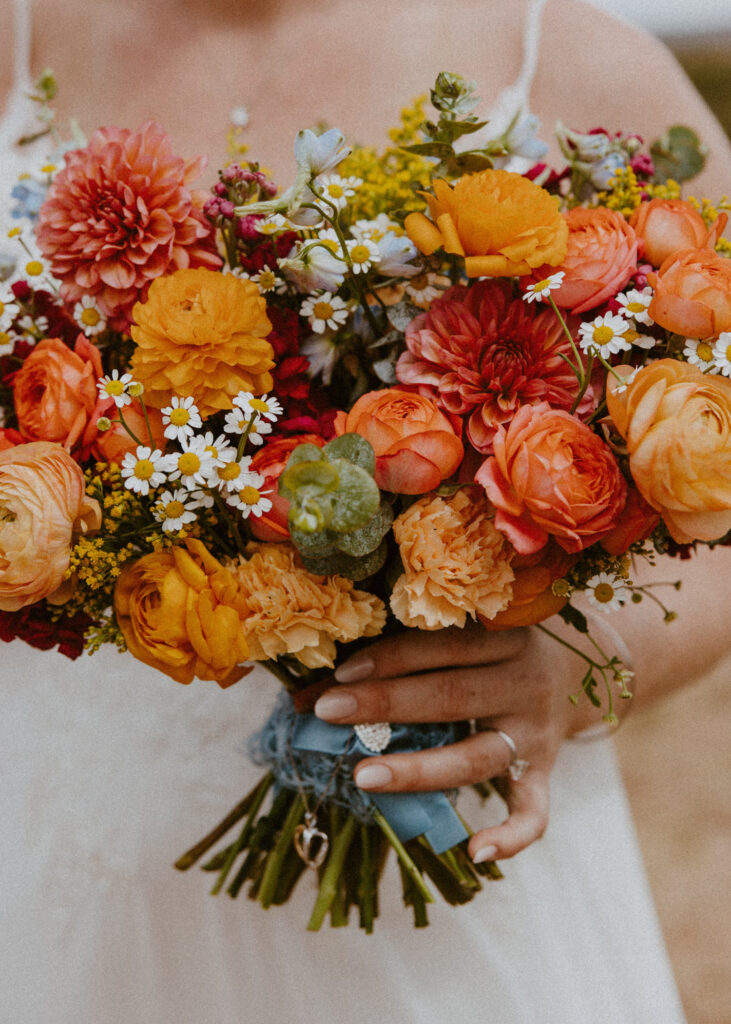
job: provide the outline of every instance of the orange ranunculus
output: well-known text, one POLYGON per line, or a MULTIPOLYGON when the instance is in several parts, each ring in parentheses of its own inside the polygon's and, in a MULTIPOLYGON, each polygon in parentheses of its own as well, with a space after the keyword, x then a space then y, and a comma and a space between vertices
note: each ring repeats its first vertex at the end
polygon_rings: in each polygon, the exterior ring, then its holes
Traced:
MULTIPOLYGON (((41 341, 25 360, 15 377, 13 385, 15 406, 20 432, 29 440, 57 441, 69 450, 76 446, 90 422, 94 424, 99 415, 97 381, 103 372, 99 350, 80 333, 73 350, 58 339, 52 338, 41 341)), ((108 399, 105 408, 113 403, 108 399)))
POLYGON ((398 620, 407 626, 430 630, 454 626, 464 627, 467 616, 491 618, 507 606, 511 598, 514 575, 511 565, 513 550, 492 522, 492 510, 485 497, 459 489, 452 497, 425 496, 415 502, 395 520, 393 527, 394 537, 398 543, 404 572, 396 581, 391 596, 391 609, 398 620))
POLYGON ((284 469, 291 453, 297 445, 306 443, 324 447, 325 440, 313 433, 294 436, 278 438, 266 444, 253 455, 250 468, 264 477, 265 482, 259 489, 260 494, 270 500, 272 504, 271 509, 260 516, 250 516, 249 527, 252 534, 257 540, 269 542, 288 540, 290 535, 288 525, 289 501, 279 494, 277 485, 279 477, 284 469))
MULTIPOLYGON (((138 401, 134 401, 123 408, 124 421, 136 436, 146 445, 164 451, 167 443, 164 433, 165 429, 161 413, 155 408, 147 408, 147 422, 138 401), (153 439, 150 443, 147 423, 149 421, 153 439)), ((94 457, 104 462, 121 464, 126 453, 136 451, 137 444, 123 426, 115 420, 107 431, 100 432, 95 429, 91 451, 94 457)))
POLYGON ((240 665, 249 654, 244 632, 244 622, 248 609, 240 588, 233 575, 209 553, 200 540, 188 539, 186 547, 178 546, 145 555, 122 572, 115 587, 114 604, 116 617, 130 652, 138 659, 181 683, 188 684, 196 677, 202 680, 214 680, 223 688, 235 683, 250 671, 251 667, 240 665))
MULTIPOLYGON (((661 359, 640 370, 625 390, 619 390, 614 378, 608 377, 607 401, 610 414, 619 432, 626 440, 632 476, 642 496, 662 517, 672 537, 679 543, 689 543, 696 539, 706 541, 719 539, 731 529, 731 379, 702 373, 697 367, 672 359, 661 359)), ((617 372, 628 373, 630 368, 620 368, 617 372)))
POLYGON ((232 409, 232 399, 242 390, 258 395, 271 390, 273 379, 269 372, 274 365, 272 345, 266 340, 272 328, 266 313, 266 303, 254 282, 200 268, 180 270, 152 282, 146 300, 134 305, 131 333, 137 346, 131 359, 131 369, 136 379, 144 384, 146 403, 160 409, 168 405, 172 396, 194 396, 201 416, 205 418, 218 411, 232 409))
POLYGON ((660 514, 648 504, 636 488, 630 485, 627 492, 627 500, 624 508, 614 529, 600 540, 601 546, 610 554, 618 556, 627 552, 631 545, 648 537, 659 523, 660 519, 660 514))
POLYGON ((552 409, 546 402, 533 406, 522 406, 506 429, 500 425, 494 443, 494 456, 486 460, 475 476, 497 509, 495 523, 508 537, 519 554, 530 554, 542 548, 551 534, 567 552, 579 552, 599 539, 615 526, 626 500, 626 485, 610 447, 588 427, 569 413, 552 409))
POLYGON ((561 286, 550 293, 556 304, 574 314, 581 314, 602 304, 622 289, 635 272, 637 264, 637 240, 633 230, 619 213, 602 207, 593 208, 575 207, 564 215, 569 231, 566 257, 560 267, 541 267, 532 274, 532 280, 539 280, 548 276, 553 270, 560 269, 565 275, 561 286))
POLYGON ((522 176, 508 171, 488 169, 462 177, 453 188, 441 179, 434 183, 434 196, 425 194, 432 220, 420 213, 412 213, 406 218, 405 227, 408 235, 420 251, 428 255, 442 246, 446 252, 465 256, 465 270, 469 277, 489 276, 494 277, 527 274, 536 267, 545 264, 556 266, 562 262, 566 253, 567 226, 558 209, 557 200, 546 191, 522 176))
POLYGON ((78 465, 61 445, 42 441, 18 445, 0 452, 0 610, 14 611, 45 598, 51 598, 62 587, 69 563, 74 534, 99 529, 102 514, 97 502, 86 495, 84 475, 78 465))
POLYGON ((668 258, 656 274, 647 274, 655 292, 648 311, 654 321, 668 330, 690 338, 701 339, 713 337, 731 329, 731 260, 707 249, 685 249, 668 258))
POLYGON ((487 630, 497 630, 529 626, 541 622, 559 612, 569 597, 554 594, 552 584, 567 573, 579 556, 569 554, 550 538, 544 548, 531 555, 516 555, 511 564, 516 577, 513 583, 513 595, 509 605, 491 620, 478 615, 480 621, 487 630))
POLYGON ((12 428, 0 428, 0 452, 24 443, 24 438, 20 433, 12 428))
POLYGON ((689 248, 714 248, 716 239, 725 225, 726 217, 720 218, 710 231, 697 209, 684 199, 654 199, 640 204, 629 219, 639 241, 641 256, 657 268, 669 257, 681 250, 689 248))
POLYGON ((392 388, 366 393, 357 400, 350 412, 338 412, 334 423, 336 434, 358 433, 372 445, 376 456, 375 481, 382 490, 405 494, 422 494, 434 489, 455 472, 462 460, 464 449, 449 420, 439 409, 435 399, 392 388))

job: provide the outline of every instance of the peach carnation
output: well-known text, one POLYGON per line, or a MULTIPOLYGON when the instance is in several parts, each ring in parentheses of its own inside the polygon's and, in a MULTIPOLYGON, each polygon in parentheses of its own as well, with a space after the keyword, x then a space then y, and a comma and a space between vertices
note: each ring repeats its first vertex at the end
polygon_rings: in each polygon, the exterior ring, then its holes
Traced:
POLYGON ((336 643, 379 635, 385 625, 386 611, 382 601, 375 595, 355 589, 352 581, 342 576, 321 576, 310 573, 301 566, 295 549, 287 544, 250 544, 250 557, 231 565, 230 569, 242 590, 248 609, 245 621, 245 631, 251 658, 255 660, 274 659, 283 654, 292 654, 308 668, 335 667, 336 643))
POLYGON ((512 596, 513 571, 511 567, 512 549, 492 521, 490 507, 485 498, 461 489, 450 498, 422 497, 396 519, 393 529, 405 571, 395 583, 390 604, 395 615, 404 625, 429 630, 465 625, 467 616, 491 619, 509 604, 512 596))
POLYGON ((186 161, 173 154, 171 141, 158 125, 150 120, 135 131, 110 127, 97 130, 86 147, 65 154, 65 167, 56 175, 38 215, 37 241, 54 275, 61 283, 61 294, 70 303, 90 294, 113 326, 125 330, 133 304, 144 295, 152 280, 177 268, 192 266, 221 266, 215 249, 213 228, 202 212, 204 193, 190 190, 188 184, 199 175, 206 161, 202 157, 186 161))
POLYGON ((200 268, 181 270, 153 282, 146 300, 134 306, 131 333, 137 346, 130 361, 134 377, 144 385, 146 402, 159 410, 169 404, 172 395, 193 396, 202 418, 232 407, 232 399, 242 390, 258 395, 271 390, 273 381, 270 371, 274 364, 272 345, 266 340, 272 328, 266 313, 266 304, 255 282, 200 268))
POLYGON ((558 209, 557 200, 544 190, 519 174, 503 170, 486 169, 463 177, 452 188, 446 181, 438 180, 434 183, 434 196, 425 193, 432 221, 421 213, 410 213, 405 222, 407 234, 421 252, 429 255, 442 246, 446 252, 465 256, 465 272, 469 277, 525 275, 541 264, 558 265, 565 257, 568 232, 566 224, 558 209))

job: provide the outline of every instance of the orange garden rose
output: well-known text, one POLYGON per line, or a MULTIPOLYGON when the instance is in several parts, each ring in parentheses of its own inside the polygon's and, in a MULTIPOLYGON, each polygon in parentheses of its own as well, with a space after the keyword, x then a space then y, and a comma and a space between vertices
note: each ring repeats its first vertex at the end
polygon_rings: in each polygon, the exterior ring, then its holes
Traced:
POLYGON ((648 311, 654 321, 668 330, 690 338, 699 339, 711 338, 731 329, 731 260, 708 249, 684 249, 668 258, 656 274, 647 274, 655 292, 648 311))
POLYGON ((0 452, 0 610, 14 611, 54 595, 62 587, 69 563, 74 534, 98 529, 101 522, 99 503, 86 495, 84 476, 80 468, 61 445, 49 442, 33 442, 12 447, 0 452))
POLYGON ((423 496, 396 519, 392 530, 399 547, 404 572, 394 584, 390 602, 393 613, 403 625, 428 630, 465 625, 468 616, 490 619, 507 606, 512 596, 513 571, 511 567, 512 549, 492 522, 490 506, 483 496, 461 489, 449 498, 423 496))
POLYGON ((327 576, 314 575, 302 567, 296 550, 289 544, 250 544, 247 552, 248 556, 230 567, 243 593, 247 611, 244 626, 252 660, 274 659, 283 654, 292 654, 308 668, 335 667, 336 643, 379 635, 385 625, 386 611, 382 601, 375 595, 356 589, 350 579, 339 575, 327 576))
POLYGON ((259 516, 250 516, 249 523, 250 531, 256 539, 262 541, 280 541, 289 539, 288 516, 290 502, 278 493, 278 479, 285 467, 290 454, 300 444, 312 444, 323 448, 325 440, 314 433, 294 436, 278 438, 266 444, 255 452, 249 469, 264 476, 265 482, 259 489, 260 494, 272 502, 271 509, 259 516))
POLYGON ((529 626, 541 622, 559 612, 569 598, 552 593, 552 584, 569 570, 577 560, 578 555, 570 555, 551 539, 539 552, 529 555, 517 555, 513 558, 512 567, 515 574, 510 604, 493 618, 488 619, 478 615, 480 621, 487 630, 497 630, 529 626))
POLYGON ((558 307, 567 309, 574 314, 581 314, 602 304, 623 288, 635 272, 637 264, 637 241, 633 230, 620 213, 601 207, 593 208, 575 207, 564 215, 569 232, 566 256, 559 268, 548 266, 542 267, 532 275, 532 280, 541 280, 557 269, 563 270, 565 275, 561 286, 550 294, 558 307))
POLYGON ((672 537, 679 543, 716 540, 731 530, 731 379, 702 373, 697 367, 673 359, 661 359, 642 369, 624 391, 617 391, 617 383, 610 376, 607 391, 609 412, 619 432, 626 441, 632 476, 642 496, 662 517, 672 537))
POLYGON ((555 266, 562 262, 566 254, 567 226, 559 211, 556 198, 523 176, 508 171, 487 169, 461 178, 453 187, 443 180, 434 181, 434 196, 424 193, 432 220, 420 213, 410 213, 405 222, 407 234, 421 252, 429 255, 442 246, 446 252, 465 256, 465 270, 469 277, 522 275, 543 264, 555 266))
MULTIPOLYGON (((96 382, 103 373, 100 352, 80 333, 73 350, 58 339, 52 338, 41 341, 27 357, 14 379, 14 401, 20 432, 29 440, 55 441, 70 449, 76 446, 89 425, 95 429, 96 418, 102 414, 96 382)), ((113 404, 109 399, 101 405, 106 409, 113 404)))
POLYGON ((657 268, 669 257, 681 250, 689 248, 713 248, 714 243, 708 244, 709 230, 698 210, 688 202, 681 199, 664 199, 656 198, 640 204, 629 219, 640 244, 641 256, 657 268))
POLYGON ((535 406, 522 406, 507 428, 500 427, 494 441, 494 456, 485 461, 475 476, 496 508, 495 524, 509 539, 519 554, 530 554, 542 548, 551 535, 568 552, 579 552, 598 540, 615 526, 626 501, 626 485, 610 447, 588 427, 567 412, 552 409, 546 402, 535 406))
POLYGON ((148 554, 123 570, 116 584, 114 599, 115 614, 130 652, 139 660, 184 684, 188 684, 196 677, 202 680, 214 680, 224 688, 236 682, 249 672, 251 668, 240 664, 249 656, 244 633, 244 621, 249 610, 234 576, 212 556, 199 540, 189 539, 186 545, 148 554))
POLYGON ((258 395, 271 390, 273 379, 269 371, 274 365, 272 345, 266 339, 272 328, 266 313, 266 303, 254 282, 200 268, 181 270, 152 282, 146 301, 134 306, 131 333, 137 347, 132 355, 131 369, 136 379, 145 385, 145 402, 160 409, 168 405, 172 396, 193 396, 202 418, 232 407, 232 399, 242 390, 258 395))
POLYGON ((376 455, 375 482, 384 490, 405 494, 422 494, 434 489, 454 473, 462 461, 464 449, 447 416, 440 411, 435 399, 392 388, 369 392, 360 397, 348 413, 338 411, 334 426, 337 435, 351 432, 361 434, 372 446, 376 455))

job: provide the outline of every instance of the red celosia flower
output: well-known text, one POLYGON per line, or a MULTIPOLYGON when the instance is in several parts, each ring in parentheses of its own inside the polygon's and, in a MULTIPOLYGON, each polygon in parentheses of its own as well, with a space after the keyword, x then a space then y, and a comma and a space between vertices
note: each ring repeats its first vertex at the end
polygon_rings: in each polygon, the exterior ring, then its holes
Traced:
POLYGON ((570 410, 578 391, 577 379, 562 357, 572 357, 571 347, 553 311, 549 309, 540 311, 514 295, 508 282, 491 279, 478 282, 470 287, 456 286, 434 301, 429 311, 416 317, 406 330, 407 351, 398 360, 396 374, 401 383, 417 387, 421 393, 432 395, 446 412, 467 417, 467 435, 472 445, 484 454, 491 451, 493 438, 498 425, 509 421, 521 406, 547 402, 555 409, 570 410))
POLYGON ((93 624, 93 619, 87 614, 79 612, 70 617, 63 617, 54 622, 48 619, 48 610, 43 602, 33 604, 14 612, 0 611, 0 641, 10 642, 17 637, 38 650, 49 650, 57 646, 59 653, 75 661, 84 651, 84 633, 93 624))
POLYGON ((188 189, 188 185, 203 169, 202 157, 187 161, 173 155, 171 141, 156 123, 149 121, 138 130, 104 128, 95 133, 87 147, 65 154, 65 168, 58 173, 40 210, 37 231, 38 245, 61 284, 62 297, 71 302, 91 294, 114 327, 125 329, 135 302, 144 299, 151 280, 180 268, 202 266, 217 268, 221 261, 215 251, 213 229, 201 211, 205 195, 188 189))

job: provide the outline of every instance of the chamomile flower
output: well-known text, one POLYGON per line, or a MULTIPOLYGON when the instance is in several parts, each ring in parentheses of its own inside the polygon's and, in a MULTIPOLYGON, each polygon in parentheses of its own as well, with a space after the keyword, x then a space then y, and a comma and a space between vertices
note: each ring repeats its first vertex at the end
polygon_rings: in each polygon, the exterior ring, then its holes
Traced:
POLYGON ((76 322, 81 328, 86 335, 92 337, 104 331, 106 327, 106 320, 96 304, 92 296, 84 295, 81 299, 74 307, 73 312, 73 316, 76 322))
POLYGON ((247 518, 251 515, 258 517, 271 509, 272 503, 270 499, 263 495, 260 490, 265 481, 263 476, 250 472, 248 483, 238 491, 226 496, 227 503, 238 509, 243 518, 247 518))
POLYGON ((641 333, 630 326, 624 335, 625 340, 631 345, 645 350, 649 350, 655 347, 657 343, 657 339, 651 335, 641 333))
POLYGON ((153 514, 165 532, 178 532, 184 525, 194 522, 196 518, 190 493, 184 489, 177 489, 172 492, 168 490, 163 492, 153 510, 153 514))
POLYGON ((32 334, 44 334, 48 331, 49 325, 48 318, 42 315, 38 315, 34 317, 30 315, 25 315, 18 321, 17 326, 19 329, 32 334))
POLYGON ((0 357, 3 356, 12 354, 15 344, 18 339, 8 331, 0 328, 0 357))
POLYGON ((622 577, 602 571, 588 579, 586 585, 590 603, 606 612, 619 609, 630 597, 630 590, 622 577))
POLYGON ((359 219, 351 226, 351 233, 353 237, 360 240, 364 238, 379 243, 389 232, 399 236, 404 236, 404 230, 386 214, 382 212, 372 219, 359 219))
POLYGON ((703 372, 717 373, 718 371, 715 360, 714 344, 708 340, 686 339, 683 353, 689 363, 696 366, 703 372))
POLYGON ((171 400, 171 405, 161 410, 163 422, 165 426, 164 436, 169 439, 181 441, 194 435, 195 429, 202 426, 201 417, 192 397, 182 398, 175 395, 171 400))
POLYGON ((217 463, 230 461, 236 458, 236 448, 230 444, 229 439, 223 434, 219 434, 216 438, 212 431, 207 431, 205 434, 201 435, 205 444, 205 449, 214 459, 217 463))
POLYGON ((565 276, 565 272, 559 271, 539 281, 527 286, 523 294, 523 299, 528 303, 544 300, 547 295, 561 287, 563 281, 565 276))
POLYGON ((124 373, 120 378, 118 369, 114 369, 110 376, 105 376, 99 379, 97 383, 98 390, 102 398, 112 398, 117 408, 122 408, 131 403, 132 399, 128 393, 128 386, 133 380, 132 374, 124 373))
POLYGON ((323 228, 317 232, 317 241, 328 248, 335 256, 341 256, 342 250, 340 240, 336 232, 333 228, 323 228))
POLYGON ((261 294, 273 293, 282 294, 286 289, 286 285, 278 275, 266 265, 259 272, 250 276, 250 280, 257 284, 261 294))
POLYGON ((256 222, 256 230, 260 233, 268 236, 275 235, 290 229, 290 224, 284 216, 278 213, 273 213, 256 222))
POLYGON ((347 321, 350 312, 347 304, 339 296, 333 296, 331 292, 326 291, 307 297, 300 307, 300 314, 309 319, 310 326, 315 333, 321 334, 328 328, 335 330, 347 321))
POLYGON ((144 496, 166 481, 166 458, 160 450, 140 445, 135 451, 126 453, 120 469, 121 474, 127 488, 144 496))
POLYGON ((261 419, 274 423, 283 413, 283 408, 275 397, 264 394, 256 397, 249 392, 240 391, 233 400, 233 404, 249 416, 255 415, 261 419))
POLYGON ((338 349, 331 335, 319 335, 313 334, 303 342, 300 348, 300 352, 309 361, 309 372, 313 378, 320 375, 325 386, 330 385, 333 370, 338 358, 338 349))
POLYGON ((218 460, 207 450, 204 438, 200 436, 195 436, 180 442, 182 451, 171 453, 165 456, 165 468, 171 481, 179 480, 181 484, 189 491, 193 491, 205 486, 218 460))
POLYGON ((361 273, 367 273, 372 267, 380 263, 380 255, 378 247, 376 243, 367 239, 351 239, 347 241, 347 248, 350 259, 352 272, 356 274, 361 273))
POLYGON ((248 414, 239 408, 235 408, 226 414, 224 425, 224 432, 241 435, 247 432, 247 440, 254 445, 263 444, 263 435, 271 433, 272 428, 271 424, 252 413, 248 414))
POLYGON ((26 262, 23 268, 23 271, 26 276, 34 281, 36 281, 44 276, 48 273, 47 267, 45 263, 42 259, 36 257, 26 262))
POLYGON ((613 385, 612 389, 616 395, 628 390, 626 389, 631 385, 642 368, 641 366, 633 367, 629 374, 624 375, 621 383, 613 385))
POLYGON ((636 322, 647 326, 651 326, 654 322, 650 316, 648 310, 653 297, 653 289, 648 286, 641 290, 635 289, 616 295, 616 301, 620 306, 622 315, 633 318, 636 322))
POLYGON ((714 361, 717 370, 724 376, 731 377, 731 332, 722 332, 717 339, 713 349, 714 361))
POLYGON ((331 173, 319 177, 314 184, 314 190, 317 195, 323 197, 338 210, 344 209, 349 199, 353 197, 357 188, 363 184, 362 179, 354 177, 344 178, 337 174, 331 173))
POLYGON ((589 354, 598 355, 605 359, 621 351, 629 350, 631 346, 624 336, 629 328, 627 320, 622 317, 606 312, 603 316, 596 317, 593 321, 582 323, 579 328, 579 344, 583 351, 589 354))
POLYGON ((20 311, 16 302, 9 299, 6 300, 0 299, 0 331, 7 331, 18 316, 20 311))
POLYGON ((251 459, 247 456, 239 460, 233 460, 215 468, 209 479, 209 486, 215 487, 225 495, 237 493, 250 484, 251 473, 249 469, 251 459))
POLYGON ((409 280, 405 285, 405 294, 416 304, 423 307, 427 307, 430 303, 442 293, 442 289, 437 286, 437 282, 440 278, 436 274, 422 272, 409 280))

